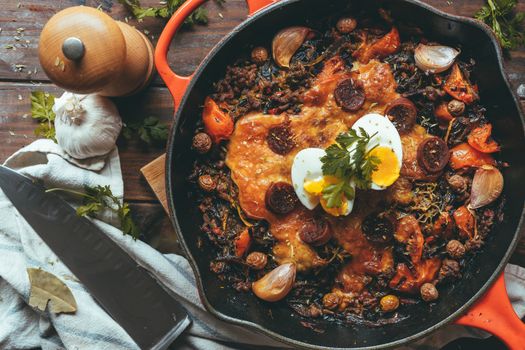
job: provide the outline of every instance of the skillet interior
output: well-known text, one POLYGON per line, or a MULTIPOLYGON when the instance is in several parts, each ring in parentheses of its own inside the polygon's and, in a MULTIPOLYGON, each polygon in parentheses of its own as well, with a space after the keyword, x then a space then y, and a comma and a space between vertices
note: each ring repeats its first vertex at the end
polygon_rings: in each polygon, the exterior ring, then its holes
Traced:
POLYGON ((211 52, 198 70, 181 104, 168 146, 167 171, 168 198, 177 233, 196 273, 202 299, 209 310, 221 318, 263 330, 280 339, 298 345, 315 347, 344 348, 379 346, 395 346, 428 333, 462 313, 485 289, 506 263, 520 236, 525 187, 521 182, 525 177, 525 164, 522 153, 525 148, 523 121, 519 107, 501 70, 501 55, 493 38, 485 28, 470 21, 449 15, 437 14, 427 6, 410 0, 380 1, 347 1, 325 1, 321 7, 317 0, 293 0, 280 2, 256 15, 238 27, 211 52), (188 187, 185 179, 192 169, 193 156, 190 147, 196 122, 200 116, 200 107, 206 95, 211 92, 212 82, 221 78, 227 65, 232 63, 243 52, 248 52, 250 45, 270 42, 272 36, 281 28, 292 25, 303 25, 320 17, 341 13, 348 10, 350 4, 355 9, 365 6, 372 11, 380 5, 391 10, 394 18, 407 23, 412 23, 423 29, 428 37, 444 44, 461 45, 463 53, 476 59, 481 101, 487 108, 487 115, 493 124, 496 137, 502 146, 501 158, 509 162, 511 167, 504 171, 505 183, 504 192, 507 198, 506 219, 504 223, 496 227, 482 254, 477 255, 465 270, 464 277, 452 286, 440 289, 440 301, 432 308, 423 303, 414 307, 410 318, 399 323, 379 328, 370 328, 363 326, 342 326, 327 324, 325 333, 319 334, 300 325, 299 320, 285 304, 272 304, 272 318, 268 312, 269 305, 250 294, 238 293, 219 282, 214 274, 209 271, 209 260, 213 255, 211 246, 206 241, 201 249, 197 247, 197 238, 200 234, 201 217, 195 203, 189 201, 188 187))

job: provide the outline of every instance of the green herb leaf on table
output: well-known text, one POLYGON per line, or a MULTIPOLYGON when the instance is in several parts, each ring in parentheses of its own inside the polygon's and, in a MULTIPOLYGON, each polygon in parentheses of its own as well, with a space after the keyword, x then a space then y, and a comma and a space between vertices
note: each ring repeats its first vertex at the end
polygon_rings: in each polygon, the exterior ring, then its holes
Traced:
POLYGON ((156 144, 161 145, 165 144, 168 137, 168 126, 160 122, 158 118, 150 116, 139 122, 139 121, 128 122, 124 127, 122 133, 125 139, 132 139, 136 135, 145 143, 149 145, 156 144))
POLYGON ((51 192, 60 191, 69 193, 81 197, 83 201, 82 205, 77 208, 77 215, 82 216, 90 216, 92 217, 106 209, 110 210, 117 214, 119 219, 121 228, 124 234, 129 235, 136 239, 140 236, 140 231, 138 227, 132 219, 131 211, 128 203, 122 202, 115 196, 113 194, 109 186, 99 186, 101 185, 93 187, 85 186, 84 193, 72 190, 60 188, 55 188, 49 189, 45 192, 51 192))
POLYGON ((369 135, 364 129, 360 128, 359 132, 352 129, 346 133, 342 133, 336 138, 336 142, 325 150, 327 154, 321 158, 323 175, 328 176, 334 176, 340 180, 338 183, 330 185, 323 189, 323 199, 325 199, 329 208, 342 206, 343 201, 343 196, 350 200, 355 197, 355 193, 354 186, 360 189, 369 189, 371 184, 371 176, 373 171, 376 170, 380 162, 379 158, 370 155, 370 153, 377 145, 369 147, 370 140, 377 134, 369 135))
MULTIPOLYGON (((147 17, 168 18, 172 16, 173 14, 186 0, 168 0, 158 7, 142 7, 139 0, 117 0, 122 4, 132 13, 135 18, 140 19, 147 17)), ((201 24, 206 24, 208 21, 206 9, 199 7, 189 16, 185 20, 184 24, 188 25, 201 24)))
POLYGON ((525 36, 524 27, 525 13, 516 11, 517 0, 487 0, 487 4, 480 9, 475 15, 475 18, 482 21, 491 27, 498 38, 502 47, 506 49, 515 49, 521 46, 525 45, 525 36))
POLYGON ((32 91, 31 94, 31 110, 32 118, 38 121, 39 123, 38 127, 34 130, 35 135, 46 138, 51 139, 56 142, 55 136, 55 132, 54 121, 56 116, 52 109, 54 105, 55 97, 47 92, 39 91, 32 91))

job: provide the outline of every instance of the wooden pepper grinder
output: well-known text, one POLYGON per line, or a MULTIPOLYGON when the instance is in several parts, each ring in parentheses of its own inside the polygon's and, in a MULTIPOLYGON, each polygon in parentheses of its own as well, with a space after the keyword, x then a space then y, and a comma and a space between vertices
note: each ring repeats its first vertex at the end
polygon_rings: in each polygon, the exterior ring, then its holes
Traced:
POLYGON ((121 96, 133 94, 145 87, 151 79, 154 69, 154 52, 152 44, 147 37, 134 28, 122 22, 116 21, 103 12, 89 7, 78 6, 65 9, 54 15, 47 23, 41 32, 39 47, 39 56, 40 62, 47 76, 58 86, 68 91, 81 94, 96 93, 105 96, 121 96))

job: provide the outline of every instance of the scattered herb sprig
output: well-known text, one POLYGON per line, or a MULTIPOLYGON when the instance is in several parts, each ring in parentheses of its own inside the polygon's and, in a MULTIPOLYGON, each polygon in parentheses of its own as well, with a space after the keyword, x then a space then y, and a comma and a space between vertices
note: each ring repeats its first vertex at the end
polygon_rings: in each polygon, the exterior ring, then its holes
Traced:
POLYGON ((524 28, 525 12, 516 12, 517 0, 487 0, 487 4, 480 9, 475 15, 475 18, 482 21, 491 27, 501 43, 502 48, 509 49, 515 49, 521 46, 525 45, 525 35, 524 28))
POLYGON ((161 123, 157 117, 150 116, 141 121, 137 121, 127 122, 122 131, 122 135, 127 139, 132 139, 136 135, 145 143, 149 145, 155 144, 159 145, 163 145, 166 141, 168 136, 168 125, 161 123))
MULTIPOLYGON (((168 0, 159 7, 142 7, 139 0, 117 0, 122 4, 132 13, 135 18, 140 19, 147 17, 168 18, 172 16, 173 14, 186 0, 168 0)), ((199 7, 189 16, 185 20, 184 24, 188 25, 201 24, 206 24, 208 20, 206 9, 199 7)))
POLYGON ((369 154, 377 145, 369 147, 370 140, 377 134, 369 135, 364 129, 360 128, 359 133, 355 130, 351 129, 346 133, 340 133, 336 139, 336 143, 330 146, 326 150, 326 155, 321 158, 323 175, 328 176, 334 176, 340 180, 338 183, 327 186, 323 191, 323 197, 327 202, 327 207, 340 207, 343 202, 343 195, 348 199, 353 199, 355 196, 354 186, 360 189, 370 189, 372 172, 377 169, 380 159, 369 154))
POLYGON ((77 208, 77 215, 82 216, 92 216, 106 209, 110 210, 117 214, 120 222, 121 228, 124 234, 129 235, 136 239, 140 236, 140 231, 138 227, 133 221, 128 203, 122 202, 115 196, 113 194, 109 186, 99 186, 92 187, 86 186, 83 192, 61 188, 55 188, 49 189, 45 192, 54 192, 58 191, 65 192, 81 197, 83 204, 77 208))
POLYGON ((43 91, 33 91, 31 94, 31 112, 32 118, 37 120, 39 123, 38 127, 34 130, 35 135, 46 138, 51 139, 56 142, 55 133, 54 121, 56 116, 52 109, 53 105, 54 107, 55 96, 43 91))

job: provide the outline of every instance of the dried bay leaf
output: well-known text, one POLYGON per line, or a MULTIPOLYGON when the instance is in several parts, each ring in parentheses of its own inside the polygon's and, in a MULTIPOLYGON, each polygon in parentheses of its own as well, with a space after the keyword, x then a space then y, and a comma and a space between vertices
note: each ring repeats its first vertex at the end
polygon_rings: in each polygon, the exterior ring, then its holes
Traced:
POLYGON ((31 288, 30 292, 29 305, 42 311, 45 311, 47 307, 50 312, 57 314, 60 313, 74 313, 77 309, 77 305, 73 295, 68 287, 59 279, 54 275, 41 269, 29 268, 28 267, 27 272, 30 280, 31 288))

